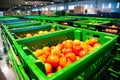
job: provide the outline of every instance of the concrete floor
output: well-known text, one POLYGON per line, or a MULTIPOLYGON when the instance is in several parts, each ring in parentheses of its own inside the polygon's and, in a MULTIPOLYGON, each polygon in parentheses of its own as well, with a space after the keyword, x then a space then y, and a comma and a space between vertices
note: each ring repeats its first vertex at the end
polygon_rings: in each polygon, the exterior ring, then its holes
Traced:
POLYGON ((0 80, 16 80, 15 74, 14 73, 10 65, 7 64, 6 61, 7 54, 4 54, 4 50, 3 52, 4 47, 2 42, 1 33, 1 27, 0 29, 0 57, 2 57, 2 60, 0 60, 0 80))

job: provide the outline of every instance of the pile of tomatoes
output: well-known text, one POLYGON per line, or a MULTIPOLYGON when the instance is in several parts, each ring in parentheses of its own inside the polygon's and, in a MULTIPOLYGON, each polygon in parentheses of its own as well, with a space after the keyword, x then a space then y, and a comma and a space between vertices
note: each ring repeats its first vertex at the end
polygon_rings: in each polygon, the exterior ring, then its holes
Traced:
POLYGON ((49 33, 57 31, 54 29, 50 29, 50 31, 41 31, 41 30, 36 33, 30 33, 22 34, 19 36, 17 37, 20 38, 24 38, 25 37, 26 38, 34 36, 37 36, 49 33))
POLYGON ((83 42, 84 41, 76 40, 66 40, 59 44, 58 44, 55 46, 48 47, 46 46, 41 49, 37 49, 37 50, 33 52, 39 59, 43 61, 45 65, 46 73, 48 76, 56 72, 61 70, 63 68, 69 65, 77 60, 78 60, 88 54, 92 51, 95 50, 95 49, 100 47, 102 45, 98 42, 97 38, 93 38, 95 37, 91 38, 83 42))

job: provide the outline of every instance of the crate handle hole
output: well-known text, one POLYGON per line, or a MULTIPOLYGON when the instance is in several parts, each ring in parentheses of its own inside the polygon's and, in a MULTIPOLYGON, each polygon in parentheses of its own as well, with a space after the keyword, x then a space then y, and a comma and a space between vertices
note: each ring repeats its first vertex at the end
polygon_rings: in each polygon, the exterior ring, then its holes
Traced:
POLYGON ((101 36, 97 35, 92 36, 98 38, 101 36))

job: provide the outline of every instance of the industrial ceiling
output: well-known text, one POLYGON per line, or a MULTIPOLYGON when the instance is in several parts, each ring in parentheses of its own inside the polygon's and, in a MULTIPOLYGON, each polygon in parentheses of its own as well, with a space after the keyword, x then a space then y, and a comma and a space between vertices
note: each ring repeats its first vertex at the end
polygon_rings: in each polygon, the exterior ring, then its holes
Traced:
POLYGON ((46 5, 50 5, 54 3, 56 4, 57 3, 62 3, 72 1, 79 1, 77 0, 0 0, 0 11, 3 10, 9 10, 7 9, 17 6, 15 5, 19 6, 19 9, 21 5, 23 8, 23 4, 25 6, 30 6, 37 5, 41 6, 46 5))

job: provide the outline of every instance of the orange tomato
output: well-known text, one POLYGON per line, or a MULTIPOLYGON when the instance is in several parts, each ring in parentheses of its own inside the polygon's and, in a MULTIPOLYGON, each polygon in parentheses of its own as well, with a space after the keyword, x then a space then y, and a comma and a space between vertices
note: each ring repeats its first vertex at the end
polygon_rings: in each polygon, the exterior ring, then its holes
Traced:
POLYGON ((41 49, 37 49, 34 53, 35 55, 39 57, 40 55, 44 54, 44 51, 41 49))
POLYGON ((45 66, 46 74, 51 73, 52 73, 52 68, 51 64, 47 63, 45 63, 45 66))
POLYGON ((90 39, 89 40, 90 43, 89 43, 92 47, 95 43, 99 43, 98 42, 97 38, 94 38, 94 37, 90 39))
POLYGON ((80 58, 86 56, 84 55, 88 54, 88 50, 82 50, 81 52, 80 50, 79 56, 80 58))
POLYGON ((79 52, 83 49, 80 45, 78 46, 73 46, 73 52, 77 55, 79 55, 79 52))
POLYGON ((60 57, 61 52, 59 47, 58 46, 54 47, 52 50, 51 48, 51 53, 52 55, 56 55, 56 56, 60 57))
POLYGON ((100 47, 102 45, 100 43, 96 43, 95 45, 94 43, 94 49, 96 49, 100 47))
POLYGON ((63 48, 62 51, 64 54, 70 53, 74 51, 70 48, 63 48))
POLYGON ((68 59, 64 56, 63 56, 60 58, 59 65, 63 68, 68 65, 72 63, 73 62, 69 59, 68 59))
POLYGON ((39 56, 38 58, 44 62, 46 61, 46 58, 43 56, 39 56))
POLYGON ((47 76, 49 77, 55 73, 48 73, 47 76))
POLYGON ((59 64, 59 57, 55 55, 50 55, 49 57, 48 55, 47 62, 50 63, 53 67, 57 67, 59 64))
POLYGON ((56 68, 56 71, 60 71, 62 68, 63 67, 59 66, 56 68))
POLYGON ((71 60, 72 62, 76 61, 76 55, 73 53, 67 53, 65 56, 66 58, 71 60))

